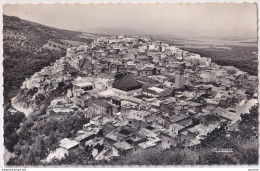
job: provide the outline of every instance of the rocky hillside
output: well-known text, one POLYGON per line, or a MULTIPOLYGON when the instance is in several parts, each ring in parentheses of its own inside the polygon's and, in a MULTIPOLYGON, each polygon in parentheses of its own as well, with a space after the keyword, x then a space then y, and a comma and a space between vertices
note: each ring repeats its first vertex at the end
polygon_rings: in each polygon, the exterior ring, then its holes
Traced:
MULTIPOLYGON (((31 77, 24 82, 23 83, 16 96, 12 100, 12 105, 15 109, 20 111, 27 115, 33 112, 37 111, 41 113, 45 113, 46 108, 49 104, 51 100, 57 96, 63 95, 66 91, 66 87, 70 86, 70 82, 73 78, 73 76, 65 71, 66 70, 61 70, 62 63, 65 63, 65 58, 69 57, 63 57, 55 61, 52 65, 45 67, 39 72, 34 73, 31 77)), ((68 64, 67 65, 75 72, 77 71, 68 64)))
POLYGON ((43 67, 48 66, 53 62, 65 55, 66 49, 68 47, 92 42, 92 38, 91 34, 86 35, 80 32, 71 31, 58 29, 46 26, 21 19, 17 17, 7 16, 3 15, 3 37, 4 59, 3 63, 4 69, 4 89, 5 105, 14 96, 16 95, 23 81, 28 78, 36 72, 40 71, 43 67))

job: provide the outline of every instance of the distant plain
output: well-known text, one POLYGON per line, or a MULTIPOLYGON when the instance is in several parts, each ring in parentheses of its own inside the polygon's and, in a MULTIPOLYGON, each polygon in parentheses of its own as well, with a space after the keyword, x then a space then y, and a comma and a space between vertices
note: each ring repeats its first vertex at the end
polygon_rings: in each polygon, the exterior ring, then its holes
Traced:
POLYGON ((170 44, 187 51, 200 54, 203 57, 211 57, 213 62, 215 62, 220 65, 228 65, 237 67, 241 70, 253 75, 257 75, 258 58, 257 57, 258 53, 257 44, 257 36, 230 37, 228 36, 219 37, 209 36, 172 36, 168 35, 168 36, 161 36, 154 36, 163 42, 170 44))

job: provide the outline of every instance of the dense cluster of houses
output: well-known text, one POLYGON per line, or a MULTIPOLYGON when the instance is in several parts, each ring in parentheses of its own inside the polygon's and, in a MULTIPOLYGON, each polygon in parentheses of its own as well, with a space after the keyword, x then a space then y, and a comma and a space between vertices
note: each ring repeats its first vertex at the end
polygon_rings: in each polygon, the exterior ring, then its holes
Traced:
POLYGON ((51 73, 49 77, 55 78, 54 82, 48 82, 43 73, 48 72, 46 68, 25 82, 23 86, 31 89, 37 87, 37 91, 45 92, 49 85, 56 86, 63 84, 68 84, 65 95, 53 100, 47 110, 48 114, 52 115, 56 113, 70 113, 74 116, 79 111, 85 113, 85 117, 89 118, 90 122, 71 139, 65 138, 60 141, 60 148, 68 154, 76 148, 89 149, 95 159, 108 159, 113 156, 118 156, 141 151, 150 148, 157 148, 166 149, 179 144, 190 146, 197 144, 216 128, 222 127, 229 131, 237 129, 237 122, 240 118, 240 114, 245 112, 251 106, 257 102, 257 78, 230 66, 219 66, 212 62, 210 58, 189 52, 151 38, 128 36, 115 36, 111 37, 100 37, 89 45, 68 48, 66 56, 55 62, 52 66, 48 68, 51 73), (55 77, 56 72, 62 73, 62 76, 55 77))

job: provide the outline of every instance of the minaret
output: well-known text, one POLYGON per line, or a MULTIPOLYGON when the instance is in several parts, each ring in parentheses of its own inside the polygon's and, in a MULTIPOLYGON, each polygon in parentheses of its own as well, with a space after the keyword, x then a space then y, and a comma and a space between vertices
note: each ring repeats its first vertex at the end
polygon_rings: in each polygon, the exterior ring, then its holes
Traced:
POLYGON ((184 82, 184 69, 183 68, 179 68, 181 69, 177 71, 175 77, 175 89, 179 89, 183 88, 184 82))

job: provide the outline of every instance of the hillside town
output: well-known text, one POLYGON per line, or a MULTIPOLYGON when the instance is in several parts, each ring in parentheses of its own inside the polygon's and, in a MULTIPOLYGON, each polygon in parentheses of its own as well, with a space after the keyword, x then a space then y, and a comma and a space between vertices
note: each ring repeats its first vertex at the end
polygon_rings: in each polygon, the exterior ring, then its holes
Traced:
MULTIPOLYGON (((22 112, 28 113, 41 104, 42 99, 48 97, 53 90, 61 86, 66 87, 65 92, 50 101, 50 105, 46 108, 46 114, 58 120, 64 115, 70 115, 75 116, 82 112, 89 121, 76 135, 59 140, 59 146, 55 151, 51 152, 44 162, 50 162, 53 158, 60 159, 77 149, 88 149, 95 160, 108 160, 112 157, 141 152, 150 148, 167 149, 177 145, 192 146, 199 144, 212 130, 223 127, 227 132, 238 129, 238 122, 240 118, 240 114, 248 112, 251 107, 257 103, 257 77, 230 66, 220 66, 211 61, 211 58, 188 52, 149 37, 130 36, 120 35, 122 36, 102 37, 98 38, 90 44, 68 48, 66 56, 59 59, 50 66, 44 68, 25 81, 21 87, 22 91, 29 93, 33 104, 22 112)), ((17 102, 16 109, 21 109, 17 102)))

